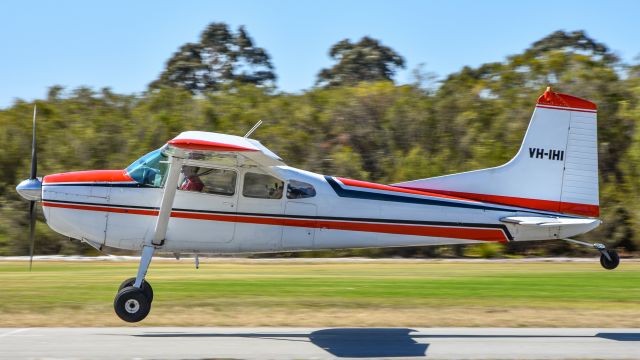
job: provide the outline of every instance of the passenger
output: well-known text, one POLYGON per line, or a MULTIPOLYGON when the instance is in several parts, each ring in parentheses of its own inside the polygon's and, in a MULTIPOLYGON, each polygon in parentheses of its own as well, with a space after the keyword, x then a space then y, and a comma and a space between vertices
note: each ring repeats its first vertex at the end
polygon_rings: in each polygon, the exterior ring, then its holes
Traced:
POLYGON ((278 199, 282 197, 283 190, 283 186, 282 184, 274 183, 274 187, 272 190, 271 198, 276 199, 278 199))
POLYGON ((197 173, 199 169, 198 167, 186 166, 182 168, 185 177, 184 181, 180 187, 180 190, 192 191, 196 192, 200 192, 204 189, 204 184, 201 180, 197 173))

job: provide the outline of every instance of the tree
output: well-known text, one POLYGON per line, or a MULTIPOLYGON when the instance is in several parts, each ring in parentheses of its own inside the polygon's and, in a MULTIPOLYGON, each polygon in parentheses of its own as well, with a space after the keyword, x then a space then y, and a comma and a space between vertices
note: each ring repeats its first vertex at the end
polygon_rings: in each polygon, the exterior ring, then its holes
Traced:
MULTIPOLYGON (((624 67, 607 48, 578 32, 554 32, 517 55, 475 67, 466 67, 444 78, 437 88, 427 91, 418 84, 397 86, 388 81, 362 82, 354 86, 317 87, 297 94, 275 93, 268 88, 250 83, 235 83, 231 89, 221 82, 220 90, 206 96, 193 96, 192 92, 177 86, 166 87, 138 96, 117 94, 108 89, 64 89, 58 86, 51 87, 45 99, 37 101, 38 119, 39 175, 83 169, 122 169, 142 154, 159 147, 183 130, 200 130, 242 135, 259 119, 268 120, 254 135, 292 166, 316 172, 383 183, 391 183, 499 165, 509 160, 519 149, 530 118, 535 100, 549 84, 557 91, 586 98, 598 104, 598 125, 601 217, 604 225, 580 237, 583 241, 602 242, 631 251, 640 250, 640 139, 640 63, 624 67)), ((0 211, 0 255, 28 254, 27 205, 15 191, 15 184, 28 176, 30 156, 33 103, 17 100, 12 106, 0 110, 0 211)), ((37 253, 86 253, 91 249, 77 245, 43 225, 38 227, 37 253)), ((508 244, 506 250, 510 254, 580 254, 580 249, 558 241, 558 245, 508 244)), ((434 256, 443 249, 413 248, 338 253, 416 256, 434 256)), ((220 44, 219 54, 229 42, 224 26, 208 33, 208 44, 220 44)), ((240 78, 254 74, 241 67, 234 67, 230 73, 240 78)), ((201 43, 185 49, 202 56, 201 43)), ((196 68, 204 63, 199 60, 192 63, 196 68)), ((494 248, 482 248, 489 253, 494 248)))
POLYGON ((378 40, 367 37, 363 37, 359 42, 353 43, 347 39, 340 41, 331 48, 329 54, 331 58, 337 61, 335 65, 328 69, 323 69, 318 75, 317 84, 321 85, 332 86, 354 85, 359 82, 368 81, 380 81, 382 80, 391 81, 397 69, 405 67, 404 59, 396 52, 392 49, 381 44, 378 40))
POLYGON ((242 25, 235 34, 230 31, 227 24, 221 23, 212 23, 202 32, 199 43, 189 43, 182 45, 178 51, 169 59, 164 70, 158 79, 150 84, 150 89, 157 89, 163 87, 172 87, 181 88, 189 91, 193 94, 200 94, 220 90, 223 86, 235 83, 261 85, 272 85, 276 78, 268 53, 262 48, 255 46, 253 41, 242 25))
POLYGON ((598 42, 591 38, 582 30, 570 32, 559 30, 535 42, 527 49, 526 54, 531 55, 538 55, 553 50, 565 50, 589 52, 595 56, 599 56, 603 60, 608 63, 613 63, 619 60, 618 57, 611 53, 608 47, 604 44, 598 42))

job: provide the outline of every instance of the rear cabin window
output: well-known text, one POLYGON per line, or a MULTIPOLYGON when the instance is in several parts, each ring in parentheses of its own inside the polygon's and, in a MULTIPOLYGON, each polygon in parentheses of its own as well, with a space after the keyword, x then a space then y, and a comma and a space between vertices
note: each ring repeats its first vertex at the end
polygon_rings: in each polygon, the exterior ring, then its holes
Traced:
POLYGON ((251 198, 274 199, 280 199, 282 196, 284 186, 284 182, 272 176, 258 173, 247 172, 244 177, 243 196, 251 198))
POLYGON ((181 190, 219 195, 231 196, 235 194, 237 174, 235 171, 231 170, 215 168, 208 168, 193 166, 183 166, 182 171, 183 179, 178 188, 181 190))
POLYGON ((298 199, 314 197, 316 194, 314 187, 310 184, 303 182, 295 180, 291 180, 287 186, 287 190, 286 194, 288 199, 298 199))

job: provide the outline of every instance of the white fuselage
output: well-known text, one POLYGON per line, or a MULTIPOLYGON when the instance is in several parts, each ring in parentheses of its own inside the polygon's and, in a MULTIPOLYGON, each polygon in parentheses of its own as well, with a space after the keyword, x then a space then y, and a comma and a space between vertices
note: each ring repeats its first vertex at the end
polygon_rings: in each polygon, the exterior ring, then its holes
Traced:
MULTIPOLYGON (((351 183, 344 179, 329 177, 284 166, 274 166, 267 170, 286 184, 293 180, 312 184, 316 192, 314 197, 290 199, 284 194, 278 199, 259 199, 244 196, 241 190, 247 168, 239 167, 232 168, 237 174, 235 193, 229 196, 177 190, 165 240, 159 251, 173 253, 247 253, 346 248, 410 246, 473 243, 484 241, 503 242, 518 240, 539 240, 563 238, 588 231, 595 226, 563 228, 550 226, 542 227, 525 227, 501 221, 505 217, 526 215, 530 216, 571 217, 565 215, 441 196, 435 194, 427 195, 388 186, 359 182, 351 183)), ((46 177, 42 189, 44 214, 50 227, 63 235, 82 240, 100 248, 105 247, 138 251, 152 237, 163 192, 163 188, 143 187, 127 182, 81 182, 47 183, 46 177)))

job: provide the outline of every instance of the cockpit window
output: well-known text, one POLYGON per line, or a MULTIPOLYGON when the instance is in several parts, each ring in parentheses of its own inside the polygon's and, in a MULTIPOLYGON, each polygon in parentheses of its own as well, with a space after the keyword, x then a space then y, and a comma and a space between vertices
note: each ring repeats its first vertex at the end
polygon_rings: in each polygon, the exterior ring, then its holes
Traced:
POLYGON ((314 197, 316 194, 314 187, 310 184, 303 182, 295 180, 291 180, 287 186, 287 199, 297 199, 314 197))
POLYGON ((167 156, 163 155, 161 149, 157 149, 145 155, 131 164, 126 170, 129 176, 131 176, 138 184, 155 187, 162 187, 164 178, 168 167, 167 160, 167 156))

